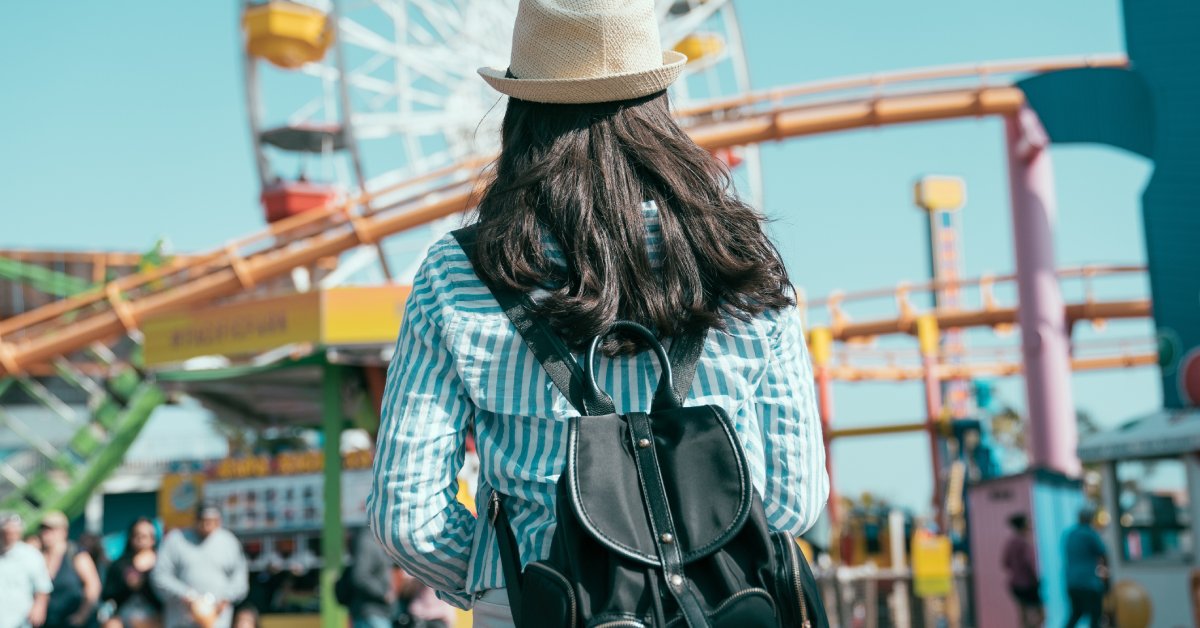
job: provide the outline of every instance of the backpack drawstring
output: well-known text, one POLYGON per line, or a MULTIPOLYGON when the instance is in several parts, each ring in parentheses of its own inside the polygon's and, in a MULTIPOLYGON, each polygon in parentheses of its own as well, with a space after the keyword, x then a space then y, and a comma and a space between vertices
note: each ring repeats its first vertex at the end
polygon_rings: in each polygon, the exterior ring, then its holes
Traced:
POLYGON ((646 569, 646 576, 650 593, 653 600, 652 608, 654 612, 655 621, 655 625, 664 628, 667 626, 664 610, 662 604, 662 596, 659 589, 658 582, 658 575, 654 569, 646 569))

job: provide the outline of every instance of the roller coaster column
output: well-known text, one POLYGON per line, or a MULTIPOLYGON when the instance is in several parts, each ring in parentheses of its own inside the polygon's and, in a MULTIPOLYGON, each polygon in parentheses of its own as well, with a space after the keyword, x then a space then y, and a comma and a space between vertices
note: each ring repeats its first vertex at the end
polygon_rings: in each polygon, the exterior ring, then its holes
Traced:
POLYGON ((1026 106, 1018 114, 1005 117, 1005 122, 1019 299, 1018 320, 1021 330, 1027 401, 1031 466, 1052 469, 1074 476, 1081 470, 1076 453, 1077 431, 1072 399, 1069 337, 1062 296, 1055 272, 1053 232, 1056 210, 1056 202, 1052 166, 1048 149, 1050 141, 1035 112, 1026 106))
POLYGON ((323 462, 324 484, 324 517, 321 542, 322 552, 322 563, 319 585, 321 607, 320 628, 342 628, 347 625, 346 611, 336 600, 334 589, 342 570, 345 540, 342 518, 341 496, 342 478, 341 433, 345 424, 341 394, 343 374, 342 366, 327 363, 323 368, 322 393, 323 462))
POLYGON ((832 454, 831 450, 833 406, 830 364, 833 340, 831 331, 827 326, 811 329, 809 336, 809 346, 818 398, 818 408, 821 420, 826 469, 830 488, 827 506, 827 510, 834 533, 831 538, 838 539, 837 529, 840 522, 838 498, 833 473, 832 454))
POLYGON ((940 529, 947 530, 943 497, 943 476, 945 471, 941 454, 942 446, 939 429, 943 408, 941 379, 938 370, 941 339, 936 316, 932 314, 924 314, 917 319, 917 335, 921 355, 926 405, 926 430, 928 434, 930 445, 933 493, 932 500, 933 511, 940 529))

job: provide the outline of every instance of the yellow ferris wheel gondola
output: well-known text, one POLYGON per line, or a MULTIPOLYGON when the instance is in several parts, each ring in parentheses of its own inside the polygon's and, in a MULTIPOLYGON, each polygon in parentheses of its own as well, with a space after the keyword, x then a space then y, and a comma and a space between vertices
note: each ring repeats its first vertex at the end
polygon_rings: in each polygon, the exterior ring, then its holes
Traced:
POLYGON ((674 50, 683 54, 688 57, 688 63, 693 63, 697 61, 719 55, 725 49, 725 41, 721 36, 715 33, 698 32, 686 36, 675 45, 674 50))
POLYGON ((264 59, 281 68, 292 69, 321 60, 332 43, 333 31, 328 17, 324 12, 309 6, 285 0, 272 0, 266 3, 249 6, 245 9, 242 21, 246 36, 247 52, 255 57, 264 59))

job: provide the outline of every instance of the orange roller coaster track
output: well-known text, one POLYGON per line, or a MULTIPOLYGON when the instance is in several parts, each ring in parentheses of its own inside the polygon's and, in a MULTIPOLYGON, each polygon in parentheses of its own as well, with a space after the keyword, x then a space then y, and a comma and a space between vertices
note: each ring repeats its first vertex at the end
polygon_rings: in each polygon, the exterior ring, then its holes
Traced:
MULTIPOLYGON (((136 274, 108 283, 103 290, 50 304, 0 322, 0 376, 27 373, 32 366, 112 337, 136 332, 144 319, 255 289, 265 281, 355 247, 469 209, 482 160, 471 160, 314 212, 276 223, 270 228, 206 254, 194 256, 181 266, 136 274), (368 214, 360 209, 369 200, 376 209, 368 214)), ((1124 56, 1022 61, 916 70, 813 83, 756 93, 676 113, 696 142, 709 149, 756 143, 857 128, 966 117, 1014 114, 1024 103, 1024 94, 1010 83, 1015 76, 1079 67, 1123 66, 1124 56)))
MULTIPOLYGON (((852 342, 890 334, 917 334, 917 318, 921 313, 912 303, 915 295, 929 294, 946 289, 955 289, 961 293, 964 304, 973 301, 978 304, 975 308, 963 307, 952 310, 942 309, 932 312, 940 329, 989 326, 1000 329, 1009 328, 1018 323, 1017 308, 1013 305, 1000 305, 996 295, 997 288, 1015 290, 1016 275, 1005 275, 915 284, 902 283, 893 288, 858 292, 847 294, 838 293, 819 299, 809 300, 801 299, 800 305, 807 319, 820 312, 827 322, 818 325, 829 328, 833 340, 852 342), (853 321, 847 311, 849 304, 885 299, 893 300, 896 316, 862 321, 853 321)), ((1082 296, 1076 301, 1065 304, 1065 315, 1068 326, 1080 321, 1104 321, 1110 319, 1143 318, 1151 315, 1150 299, 1100 300, 1095 297, 1098 281, 1143 276, 1146 270, 1143 266, 1102 265, 1057 270, 1058 281, 1066 287, 1077 282, 1082 296)))
MULTIPOLYGON (((830 378, 845 381, 895 381, 920 380, 926 373, 915 348, 911 351, 880 350, 867 347, 879 335, 918 335, 919 319, 932 318, 939 330, 973 327, 989 327, 998 332, 1007 332, 1019 324, 1016 305, 1001 304, 996 294, 999 289, 1015 296, 1015 275, 1005 275, 910 284, 902 282, 893 288, 835 294, 819 299, 799 299, 807 327, 831 341, 846 342, 842 350, 826 358, 830 378), (945 289, 956 289, 962 305, 955 309, 920 309, 913 304, 915 300, 945 289), (853 311, 863 311, 871 301, 876 303, 869 320, 853 320, 853 311), (879 301, 891 301, 892 315, 879 315, 879 301), (872 356, 885 364, 865 366, 872 356)), ((1112 283, 1144 278, 1145 267, 1104 265, 1057 270, 1058 282, 1066 292, 1079 294, 1063 306, 1068 326, 1086 322, 1100 328, 1111 319, 1139 319, 1151 316, 1151 302, 1147 299, 1098 299, 1095 294, 1102 288, 1111 293, 1112 283)), ((1134 340, 1101 340, 1072 346, 1072 369, 1078 371, 1147 366, 1157 363, 1156 348, 1151 340, 1134 340)), ((1022 373, 1021 359, 1016 348, 973 348, 965 354, 956 354, 954 363, 936 363, 934 376, 942 380, 983 376, 1004 377, 1022 373)))

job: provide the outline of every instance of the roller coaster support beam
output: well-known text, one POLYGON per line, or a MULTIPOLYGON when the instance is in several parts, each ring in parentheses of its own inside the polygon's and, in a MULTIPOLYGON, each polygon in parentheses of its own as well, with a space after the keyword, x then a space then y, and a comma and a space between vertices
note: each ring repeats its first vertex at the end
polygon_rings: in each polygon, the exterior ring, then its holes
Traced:
POLYGON ((323 368, 322 393, 322 407, 324 495, 323 527, 321 540, 322 562, 319 583, 321 628, 343 628, 346 624, 346 610, 337 602, 334 591, 336 582, 341 572, 345 541, 343 529, 341 499, 342 461, 340 448, 342 431, 345 420, 342 409, 341 391, 342 383, 342 366, 327 363, 323 368))
POLYGON ((940 334, 936 317, 931 314, 924 314, 917 319, 917 335, 921 356, 926 405, 926 418, 925 427, 928 433, 930 448, 933 491, 932 499, 933 507, 940 529, 945 530, 944 513, 942 507, 942 460, 938 426, 942 413, 942 394, 941 379, 938 372, 938 361, 940 341, 940 334))
MULTIPOLYGON (((832 381, 830 365, 833 339, 831 331, 828 327, 813 328, 809 335, 809 349, 812 360, 816 385, 818 407, 823 435, 826 471, 829 479, 829 495, 827 505, 831 527, 837 532, 839 522, 838 501, 834 482, 831 450, 832 432, 833 401, 832 381)), ((832 538, 839 538, 835 532, 832 538)))
POLYGON ((928 431, 929 427, 927 422, 910 423, 854 428, 847 428, 832 430, 826 438, 831 439, 880 436, 924 431, 928 431))
POLYGON ((1022 351, 1025 371, 1031 466, 1051 469, 1072 476, 1079 475, 1080 465, 1076 454, 1077 434, 1071 388, 1071 366, 1068 329, 1064 312, 1064 302, 1055 272, 1053 230, 1056 214, 1056 200, 1048 137, 1034 111, 1026 106, 1016 114, 1005 116, 1005 122, 1019 299, 1018 318, 1022 336, 1022 351))

